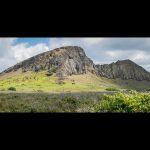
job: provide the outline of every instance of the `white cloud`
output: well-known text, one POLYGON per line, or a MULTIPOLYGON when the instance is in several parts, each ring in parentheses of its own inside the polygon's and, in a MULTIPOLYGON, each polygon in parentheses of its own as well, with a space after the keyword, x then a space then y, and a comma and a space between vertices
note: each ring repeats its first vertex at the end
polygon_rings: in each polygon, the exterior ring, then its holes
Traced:
POLYGON ((80 46, 84 48, 85 47, 94 46, 92 45, 101 44, 99 43, 103 41, 103 38, 50 38, 49 46, 51 50, 52 49, 57 48, 63 46, 70 46, 68 45, 80 46))
POLYGON ((71 38, 60 38, 62 39, 56 38, 51 38, 49 42, 49 49, 52 49, 50 50, 64 46, 72 45, 74 43, 69 39, 71 38))
POLYGON ((137 51, 139 52, 133 53, 133 54, 130 58, 134 61, 138 61, 143 60, 149 58, 149 56, 144 53, 146 52, 141 51, 137 51))
POLYGON ((1 71, 11 66, 16 64, 16 63, 33 56, 35 55, 49 50, 48 46, 46 44, 42 43, 36 44, 38 45, 31 46, 27 43, 25 43, 15 44, 16 38, 0 38, 0 71, 1 71))
POLYGON ((0 58, 0 71, 1 71, 11 66, 16 64, 16 60, 8 57, 9 58, 5 57, 4 58, 0 58))
POLYGON ((106 53, 106 56, 107 54, 109 58, 114 58, 115 59, 119 57, 122 57, 123 53, 122 51, 107 51, 103 53, 106 53))
POLYGON ((91 46, 96 44, 100 44, 100 42, 101 42, 105 39, 103 38, 82 38, 81 41, 85 43, 83 44, 88 44, 88 46, 91 46))
POLYGON ((14 54, 15 59, 19 62, 23 60, 31 57, 38 54, 49 50, 48 46, 45 44, 41 43, 34 46, 29 46, 28 48, 28 43, 20 43, 22 44, 18 44, 16 45, 11 47, 14 54))
POLYGON ((12 55, 11 46, 16 40, 16 38, 0 38, 0 59, 2 59, 4 57, 8 57, 12 55))
POLYGON ((119 50, 121 51, 116 51, 110 50, 112 51, 106 51, 105 54, 107 54, 103 57, 110 59, 109 60, 115 61, 120 60, 129 59, 133 61, 139 65, 140 65, 149 71, 150 71, 150 52, 148 51, 137 50, 131 51, 127 50, 125 51, 121 50, 123 51, 119 50))

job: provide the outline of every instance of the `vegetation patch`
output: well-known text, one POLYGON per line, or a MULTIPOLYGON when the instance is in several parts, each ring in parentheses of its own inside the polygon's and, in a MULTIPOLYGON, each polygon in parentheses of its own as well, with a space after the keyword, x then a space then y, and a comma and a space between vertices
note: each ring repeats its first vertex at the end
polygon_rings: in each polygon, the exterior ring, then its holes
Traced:
POLYGON ((12 91, 16 91, 16 88, 14 87, 9 87, 8 90, 12 91))
POLYGON ((112 94, 108 95, 97 93, 79 93, 53 94, 43 93, 39 91, 35 93, 1 93, 0 96, 0 112, 32 112, 30 113, 39 112, 97 112, 102 113, 107 112, 116 113, 138 113, 136 112, 149 113, 150 111, 150 93, 148 93, 132 91, 124 93, 123 92, 119 92, 115 94, 111 93, 112 94))
POLYGON ((104 90, 108 91, 119 91, 119 89, 115 87, 109 87, 104 90))
POLYGON ((139 92, 131 90, 129 93, 125 93, 119 92, 113 95, 107 95, 103 98, 102 102, 96 104, 94 107, 95 112, 118 112, 125 113, 142 112, 150 112, 150 93, 147 93, 139 92))

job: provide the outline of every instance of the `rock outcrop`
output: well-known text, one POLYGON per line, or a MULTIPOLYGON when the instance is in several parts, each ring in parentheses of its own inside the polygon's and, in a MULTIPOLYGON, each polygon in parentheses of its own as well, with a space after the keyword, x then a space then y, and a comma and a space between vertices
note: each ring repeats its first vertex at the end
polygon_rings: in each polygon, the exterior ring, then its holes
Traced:
POLYGON ((141 81, 142 80, 149 80, 150 82, 150 73, 148 72, 140 66, 136 64, 130 60, 126 60, 118 61, 115 63, 100 65, 95 65, 91 59, 87 57, 84 51, 81 47, 75 46, 65 46, 67 47, 63 47, 57 48, 53 50, 45 52, 30 58, 19 63, 14 66, 9 68, 2 73, 7 73, 13 71, 17 71, 18 69, 22 69, 22 72, 32 71, 37 72, 43 70, 47 70, 46 76, 50 76, 54 73, 60 77, 61 80, 65 77, 63 76, 68 76, 74 74, 84 74, 88 72, 94 73, 98 76, 104 77, 112 79, 120 78, 125 80, 132 79, 141 81))
POLYGON ((131 79, 140 80, 138 81, 145 80, 150 80, 150 73, 148 72, 143 68, 130 60, 121 60, 123 61, 118 61, 115 63, 100 65, 96 65, 97 70, 97 74, 100 76, 113 79, 120 78, 126 80, 131 79))
POLYGON ((4 71, 6 73, 13 71, 16 71, 21 68, 23 72, 25 72, 31 70, 37 72, 41 70, 48 70, 48 72, 60 72, 65 76, 75 74, 83 74, 89 71, 90 72, 94 73, 95 69, 95 66, 92 60, 87 57, 83 49, 77 46, 65 46, 67 47, 62 47, 37 55, 19 63, 12 67, 11 67, 4 71))

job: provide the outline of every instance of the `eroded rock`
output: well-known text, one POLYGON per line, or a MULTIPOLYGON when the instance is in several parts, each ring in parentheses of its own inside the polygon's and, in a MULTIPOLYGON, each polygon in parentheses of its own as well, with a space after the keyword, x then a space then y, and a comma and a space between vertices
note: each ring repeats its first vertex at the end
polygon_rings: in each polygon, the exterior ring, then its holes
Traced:
POLYGON ((140 66, 130 60, 121 60, 123 61, 118 61, 115 63, 100 65, 96 65, 97 73, 100 76, 112 79, 120 78, 126 80, 131 79, 140 80, 138 81, 145 80, 150 80, 150 73, 140 66))

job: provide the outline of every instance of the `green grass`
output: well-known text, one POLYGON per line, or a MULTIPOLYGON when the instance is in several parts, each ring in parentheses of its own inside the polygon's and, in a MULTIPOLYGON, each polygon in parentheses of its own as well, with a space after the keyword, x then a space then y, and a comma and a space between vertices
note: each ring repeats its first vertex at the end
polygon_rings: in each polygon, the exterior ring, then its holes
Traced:
POLYGON ((37 93, 33 93, 29 94, 25 93, 18 93, 20 94, 14 93, 3 93, 1 94, 0 95, 0 112, 28 112, 32 113, 37 112, 92 112, 92 107, 91 107, 94 103, 93 97, 98 100, 102 96, 90 96, 90 93, 88 97, 88 99, 86 95, 78 96, 80 95, 73 95, 75 96, 69 95, 57 94, 37 93))
POLYGON ((57 79, 56 74, 49 76, 46 75, 46 71, 42 71, 38 73, 28 72, 23 73, 21 72, 12 72, 0 77, 0 91, 4 91, 0 93, 0 112, 62 112, 128 112, 126 113, 135 112, 150 112, 150 93, 138 92, 132 90, 127 93, 119 92, 125 89, 133 89, 137 88, 139 90, 146 88, 149 89, 150 85, 150 82, 146 81, 141 81, 139 82, 131 80, 127 81, 121 80, 119 79, 115 80, 98 77, 92 74, 74 75, 70 76, 64 80, 64 84, 57 84, 57 79), (85 92, 94 92, 97 91, 118 91, 118 94, 102 96, 104 94, 92 93, 83 93, 85 92), (70 92, 75 94, 74 96, 64 94, 70 92), (49 94, 51 93, 63 93, 61 94, 49 94), (35 92, 33 93, 27 93, 25 92, 35 92), (81 95, 75 92, 82 93, 81 95), (21 93, 15 93, 19 91, 21 93))
POLYGON ((51 76, 46 76, 47 71, 43 71, 36 73, 29 71, 24 73, 17 71, 15 72, 7 73, 3 75, 0 75, 0 91, 8 91, 8 88, 12 87, 16 88, 16 91, 21 92, 40 92, 38 91, 45 92, 55 93, 60 92, 80 92, 101 91, 114 91, 126 89, 145 90, 149 90, 150 84, 150 82, 146 81, 125 80, 118 79, 114 80, 101 77, 97 77, 96 75, 89 73, 88 74, 76 75, 69 76, 64 80, 64 84, 59 85, 57 81, 58 80, 55 73, 51 76))
POLYGON ((105 89, 107 90, 105 91, 118 91, 120 90, 115 87, 109 87, 105 89))
POLYGON ((0 77, 0 91, 5 90, 6 90, 7 92, 8 88, 12 87, 16 88, 17 91, 24 92, 22 91, 29 92, 31 91, 34 92, 42 91, 47 92, 76 92, 81 91, 79 92, 94 91, 105 91, 105 89, 109 86, 114 86, 114 84, 109 82, 105 82, 98 78, 93 75, 80 75, 72 76, 67 79, 64 80, 64 84, 59 85, 58 83, 57 85, 57 79, 56 74, 51 75, 53 76, 48 76, 44 75, 47 73, 44 71, 42 71, 38 73, 29 72, 23 73, 6 74, 6 78, 0 77), (73 79, 75 83, 73 84, 72 85, 72 81, 73 79))

